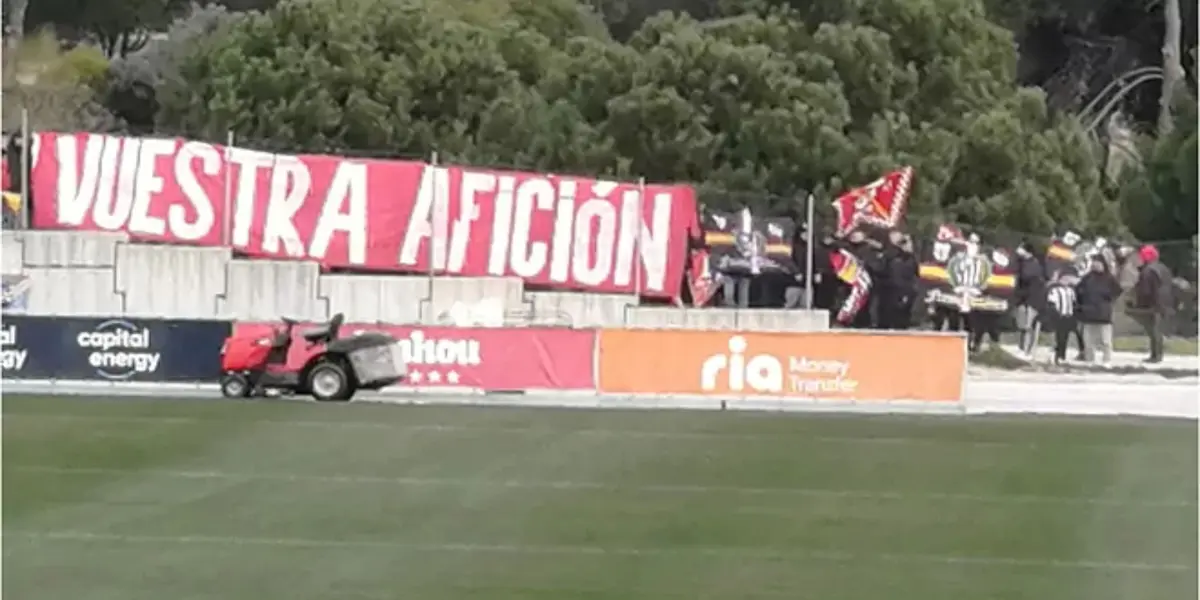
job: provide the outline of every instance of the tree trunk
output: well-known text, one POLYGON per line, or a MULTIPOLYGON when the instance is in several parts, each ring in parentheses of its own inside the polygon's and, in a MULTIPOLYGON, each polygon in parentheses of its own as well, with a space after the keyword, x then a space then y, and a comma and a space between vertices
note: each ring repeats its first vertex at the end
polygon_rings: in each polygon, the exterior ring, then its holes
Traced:
POLYGON ((1165 28, 1162 51, 1163 59, 1163 75, 1157 131, 1160 137, 1167 135, 1172 129, 1172 104, 1177 86, 1184 76, 1180 55, 1181 49, 1181 16, 1179 0, 1164 0, 1164 10, 1165 28))
POLYGON ((7 4, 9 11, 7 15, 7 21, 5 25, 8 29, 8 33, 11 49, 23 37, 25 18, 29 2, 29 0, 9 0, 7 4))

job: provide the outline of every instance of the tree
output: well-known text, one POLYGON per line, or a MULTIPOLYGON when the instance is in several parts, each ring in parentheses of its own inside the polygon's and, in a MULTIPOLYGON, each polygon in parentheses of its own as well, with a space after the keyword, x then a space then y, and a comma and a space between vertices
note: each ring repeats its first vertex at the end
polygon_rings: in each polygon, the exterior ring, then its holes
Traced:
POLYGON ((278 0, 201 0, 200 5, 205 8, 210 7, 218 7, 226 10, 230 12, 235 12, 264 11, 273 8, 278 2, 278 0))
POLYGON ((193 4, 188 12, 175 20, 161 39, 151 40, 142 48, 125 56, 112 59, 103 90, 104 105, 111 111, 126 122, 134 132, 145 133, 153 131, 159 108, 158 94, 169 82, 179 85, 187 85, 180 81, 180 62, 194 43, 215 35, 239 18, 239 14, 227 12, 221 4, 193 4))
POLYGON ((1182 27, 1179 0, 1162 0, 1165 24, 1162 49, 1163 69, 1162 89, 1160 95, 1160 110, 1158 118, 1158 135, 1163 136, 1169 134, 1172 127, 1171 105, 1175 98, 1177 87, 1185 75, 1182 64, 1182 54, 1181 33, 1182 27))
POLYGON ((606 175, 696 182, 709 206, 733 209, 746 203, 781 212, 805 189, 830 193, 868 181, 899 165, 914 165, 919 175, 910 212, 921 220, 953 219, 979 227, 1050 233, 1059 224, 1111 232, 1120 229, 1118 208, 1101 186, 1099 151, 1074 119, 1050 110, 1043 92, 1019 87, 1012 34, 990 21, 979 0, 814 1, 801 11, 758 3, 738 14, 731 0, 710 7, 721 18, 700 20, 684 14, 663 13, 645 20, 626 36, 608 36, 592 11, 569 0, 338 0, 307 2, 285 1, 261 14, 252 14, 185 45, 175 77, 159 86, 158 128, 222 142, 230 129, 242 143, 277 149, 427 156, 436 151, 443 160, 606 175))
POLYGON ((11 45, 13 45, 24 36, 26 15, 29 4, 29 0, 5 0, 4 6, 7 17, 5 24, 8 30, 6 35, 10 37, 11 45))
POLYGON ((57 130, 111 130, 120 124, 97 102, 96 87, 101 84, 108 62, 95 48, 79 47, 63 52, 54 36, 46 31, 36 35, 23 37, 12 50, 4 52, 3 84, 4 98, 3 125, 4 131, 18 131, 22 125, 22 114, 27 111, 31 126, 42 129, 57 130))
POLYGON ((107 57, 125 56, 142 48, 150 39, 152 33, 163 30, 177 14, 188 6, 188 0, 38 0, 29 4, 24 26, 28 29, 50 27, 66 39, 74 41, 88 41, 96 44, 107 57))
POLYGON ((1188 96, 1181 96, 1176 98, 1173 125, 1169 134, 1158 139, 1146 138, 1142 154, 1146 157, 1143 169, 1126 180, 1121 189, 1121 198, 1125 219, 1134 235, 1145 240, 1187 240, 1197 235, 1198 206, 1200 195, 1197 185, 1198 170, 1196 98, 1188 96))

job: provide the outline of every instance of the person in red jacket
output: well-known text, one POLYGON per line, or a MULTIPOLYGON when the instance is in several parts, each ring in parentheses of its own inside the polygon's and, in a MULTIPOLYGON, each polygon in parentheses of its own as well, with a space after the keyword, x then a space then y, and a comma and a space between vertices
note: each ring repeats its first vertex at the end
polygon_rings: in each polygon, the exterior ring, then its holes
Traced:
POLYGON ((1154 245, 1145 245, 1138 251, 1142 264, 1135 287, 1134 306, 1131 314, 1141 322, 1149 337, 1150 355, 1145 362, 1153 364, 1162 363, 1164 350, 1164 322, 1173 315, 1175 306, 1174 298, 1173 279, 1169 269, 1159 261, 1159 252, 1154 245))

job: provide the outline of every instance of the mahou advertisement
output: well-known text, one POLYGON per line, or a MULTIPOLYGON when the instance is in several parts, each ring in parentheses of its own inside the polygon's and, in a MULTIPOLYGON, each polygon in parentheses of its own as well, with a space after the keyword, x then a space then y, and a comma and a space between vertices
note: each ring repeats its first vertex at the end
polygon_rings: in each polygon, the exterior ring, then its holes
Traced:
MULTIPOLYGON (((595 388, 595 372, 593 356, 597 334, 595 330, 532 327, 516 328, 430 327, 348 323, 342 326, 343 337, 368 332, 387 333, 395 338, 408 369, 406 381, 400 385, 420 388, 439 387, 471 388, 485 391, 554 390, 585 390, 595 388)), ((277 324, 243 322, 235 325, 234 332, 239 335, 271 335, 277 324)), ((298 343, 290 347, 288 363, 291 368, 299 369, 308 355, 298 343)), ((317 325, 302 325, 301 331, 317 325)))
POLYGON ((677 298, 683 281, 690 235, 698 229, 694 189, 685 185, 645 185, 568 176, 452 166, 437 167, 416 161, 363 159, 320 155, 284 155, 178 139, 120 137, 79 133, 41 133, 34 136, 31 188, 34 200, 33 224, 36 228, 126 232, 137 240, 200 245, 228 245, 251 256, 319 261, 322 265, 387 271, 472 276, 512 276, 550 288, 615 293, 638 293, 646 297, 677 298))

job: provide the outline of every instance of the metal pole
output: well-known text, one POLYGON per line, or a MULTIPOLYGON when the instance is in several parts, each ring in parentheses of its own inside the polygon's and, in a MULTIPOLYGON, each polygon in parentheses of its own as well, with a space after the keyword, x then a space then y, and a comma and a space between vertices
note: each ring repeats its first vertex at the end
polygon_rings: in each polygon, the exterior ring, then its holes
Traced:
POLYGON ((232 178, 231 155, 235 140, 233 130, 228 130, 224 155, 224 191, 222 225, 222 244, 226 246, 232 246, 232 213, 233 209, 232 196, 232 178))
POLYGON ((29 179, 32 171, 31 164, 31 137, 28 110, 23 108, 21 120, 21 135, 20 168, 21 184, 20 188, 21 198, 20 204, 21 212, 19 219, 23 229, 31 229, 31 221, 30 184, 29 179))
POLYGON ((807 198, 805 229, 806 245, 805 270, 805 308, 811 310, 813 306, 814 287, 813 289, 814 251, 815 246, 814 241, 815 230, 814 225, 814 208, 815 200, 811 192, 807 198))
POLYGON ((641 280, 642 274, 641 237, 645 196, 646 186, 644 177, 639 177, 638 187, 639 186, 637 205, 637 218, 634 230, 634 240, 633 253, 634 267, 633 271, 634 291, 634 299, 635 305, 640 305, 640 296, 642 289, 641 280))
POLYGON ((1103 106, 1089 123, 1085 124, 1086 131, 1093 131, 1123 98, 1134 89, 1142 84, 1155 80, 1161 80, 1163 77, 1161 73, 1149 73, 1131 81, 1118 90, 1112 98, 1103 106))
POLYGON ((435 269, 435 247, 437 232, 436 222, 437 218, 439 197, 439 179, 438 173, 439 163, 439 155, 437 151, 432 151, 429 165, 431 169, 430 175, 432 180, 430 189, 432 196, 430 206, 429 221, 430 231, 427 254, 428 260, 427 272, 430 278, 431 287, 436 274, 435 269))
POLYGON ((1127 80, 1144 75, 1152 74, 1161 76, 1163 72, 1160 67, 1152 66, 1137 68, 1123 73, 1114 79, 1108 84, 1086 105, 1076 114, 1083 116, 1089 116, 1093 109, 1117 87, 1125 85, 1127 80))

